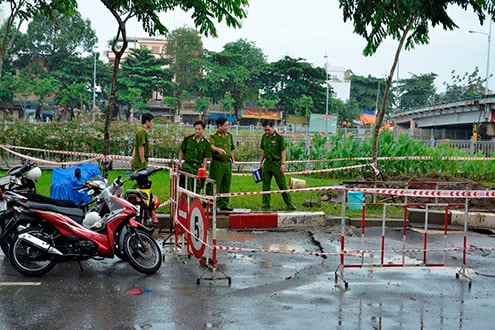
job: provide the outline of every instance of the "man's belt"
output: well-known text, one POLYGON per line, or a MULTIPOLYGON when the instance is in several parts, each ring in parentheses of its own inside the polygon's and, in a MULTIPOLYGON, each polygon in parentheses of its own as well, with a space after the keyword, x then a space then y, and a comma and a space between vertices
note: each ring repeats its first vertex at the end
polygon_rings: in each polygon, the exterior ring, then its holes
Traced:
POLYGON ((266 160, 271 161, 282 161, 279 159, 269 158, 265 158, 266 160))
POLYGON ((201 167, 202 165, 202 163, 197 163, 186 161, 184 162, 194 167, 201 167))
POLYGON ((230 159, 226 160, 213 158, 212 160, 215 161, 226 163, 230 162, 230 159))

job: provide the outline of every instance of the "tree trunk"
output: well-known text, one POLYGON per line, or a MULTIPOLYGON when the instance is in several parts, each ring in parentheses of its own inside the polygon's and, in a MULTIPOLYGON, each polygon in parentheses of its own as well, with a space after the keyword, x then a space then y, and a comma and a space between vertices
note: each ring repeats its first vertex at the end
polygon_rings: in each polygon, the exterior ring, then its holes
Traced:
POLYGON ((105 118, 104 135, 104 158, 102 163, 103 175, 106 179, 111 165, 111 160, 107 158, 110 153, 110 127, 113 115, 113 110, 115 106, 116 87, 120 62, 124 53, 127 48, 128 44, 126 36, 126 23, 127 19, 123 20, 108 1, 102 0, 102 2, 111 12, 118 22, 118 27, 117 34, 112 44, 112 51, 115 55, 109 99, 108 103, 108 107, 105 118), (120 35, 122 38, 122 44, 121 48, 117 50, 117 44, 120 35))
POLYGON ((393 77, 398 63, 401 51, 407 38, 407 36, 413 24, 413 21, 411 21, 404 31, 396 51, 395 58, 388 77, 387 78, 383 101, 377 118, 375 124, 373 132, 372 155, 372 159, 375 171, 374 176, 375 181, 379 173, 377 171, 377 160, 378 138, 379 132, 383 122, 387 106, 388 98, 391 89, 393 77))

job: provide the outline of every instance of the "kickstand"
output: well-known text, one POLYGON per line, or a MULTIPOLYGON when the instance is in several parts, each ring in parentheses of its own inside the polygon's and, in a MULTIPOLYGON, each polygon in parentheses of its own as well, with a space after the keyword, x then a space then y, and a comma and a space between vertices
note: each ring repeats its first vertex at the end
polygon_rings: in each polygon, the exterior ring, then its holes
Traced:
POLYGON ((79 265, 81 273, 82 272, 84 272, 82 265, 80 261, 78 261, 78 265, 79 265))

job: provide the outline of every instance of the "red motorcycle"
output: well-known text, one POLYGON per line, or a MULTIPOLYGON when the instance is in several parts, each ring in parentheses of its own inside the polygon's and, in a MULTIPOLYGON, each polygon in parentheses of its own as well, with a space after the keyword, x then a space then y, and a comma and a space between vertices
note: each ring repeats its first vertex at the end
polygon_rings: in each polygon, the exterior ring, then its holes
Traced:
POLYGON ((156 241, 146 232, 147 228, 135 220, 136 214, 136 208, 127 201, 114 195, 115 191, 121 188, 123 183, 119 177, 115 182, 104 189, 98 197, 98 212, 92 212, 92 226, 89 228, 56 211, 56 207, 49 204, 33 203, 25 200, 16 202, 14 207, 18 215, 14 221, 9 222, 5 231, 1 236, 16 233, 9 248, 9 259, 13 267, 19 272, 27 276, 38 276, 49 272, 58 262, 86 260, 92 258, 114 258, 116 248, 124 253, 126 261, 136 270, 145 274, 155 273, 161 266, 162 256, 160 248, 156 241))

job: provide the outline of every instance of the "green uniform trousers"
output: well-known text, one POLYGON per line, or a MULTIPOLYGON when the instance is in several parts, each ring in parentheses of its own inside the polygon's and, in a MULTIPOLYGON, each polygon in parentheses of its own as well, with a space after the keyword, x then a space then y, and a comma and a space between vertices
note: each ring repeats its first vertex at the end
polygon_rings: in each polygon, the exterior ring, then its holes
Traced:
MULTIPOLYGON (((230 193, 232 173, 232 165, 230 161, 226 161, 212 160, 210 166, 210 178, 215 180, 217 187, 217 193, 230 193)), ((217 199, 217 207, 221 209, 229 207, 229 197, 223 197, 217 199)), ((212 189, 211 187, 209 194, 212 194, 212 189)))
MULTIPOLYGON (((198 174, 198 170, 201 166, 202 165, 196 166, 188 162, 184 162, 181 170, 188 173, 196 175, 198 174)), ((191 191, 193 191, 193 181, 195 181, 191 178, 187 178, 187 189, 191 191)), ((195 193, 199 193, 200 192, 204 183, 202 180, 198 180, 195 193)), ((186 177, 183 175, 180 176, 179 184, 181 187, 185 188, 186 177)))
MULTIPOLYGON (((272 177, 275 177, 275 180, 280 190, 286 190, 288 189, 284 173, 280 170, 281 164, 282 164, 280 160, 265 160, 263 166, 262 171, 263 191, 269 191, 270 189, 272 177)), ((262 197, 262 206, 265 210, 270 208, 270 194, 263 194, 262 197)), ((292 202, 289 193, 282 193, 282 197, 284 201, 287 206, 292 206, 292 202)))

